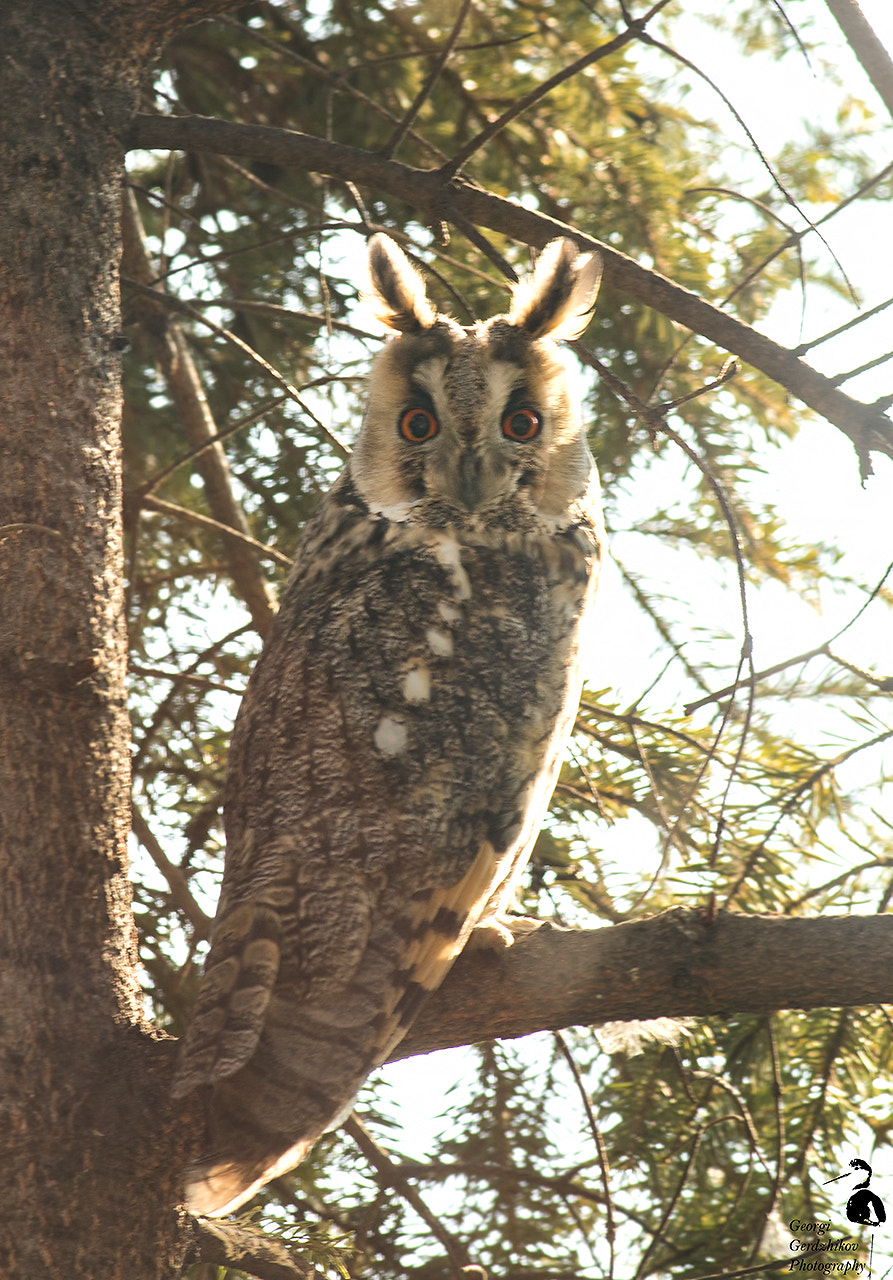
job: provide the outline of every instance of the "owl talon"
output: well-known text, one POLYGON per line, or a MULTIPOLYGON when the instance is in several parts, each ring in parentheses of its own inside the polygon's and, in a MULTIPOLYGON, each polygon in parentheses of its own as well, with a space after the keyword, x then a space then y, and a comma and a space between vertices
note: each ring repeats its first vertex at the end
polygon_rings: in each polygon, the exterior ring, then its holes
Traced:
POLYGON ((527 936, 541 927, 545 922, 540 920, 524 917, 493 917, 474 927, 464 950, 468 952, 490 949, 500 951, 512 946, 517 939, 527 936))

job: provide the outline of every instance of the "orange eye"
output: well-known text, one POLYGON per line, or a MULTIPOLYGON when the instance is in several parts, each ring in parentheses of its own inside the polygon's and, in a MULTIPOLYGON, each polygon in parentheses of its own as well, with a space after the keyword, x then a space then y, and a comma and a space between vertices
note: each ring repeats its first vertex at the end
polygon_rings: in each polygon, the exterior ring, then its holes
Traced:
POLYGON ((399 429, 403 438, 411 443, 422 443, 431 439, 438 433, 439 424, 435 415, 430 410, 415 406, 404 411, 399 420, 399 429))
POLYGON ((507 411, 502 420, 502 430, 505 437, 511 440, 522 442, 530 441, 538 435, 541 429, 542 419, 536 411, 526 408, 507 411))

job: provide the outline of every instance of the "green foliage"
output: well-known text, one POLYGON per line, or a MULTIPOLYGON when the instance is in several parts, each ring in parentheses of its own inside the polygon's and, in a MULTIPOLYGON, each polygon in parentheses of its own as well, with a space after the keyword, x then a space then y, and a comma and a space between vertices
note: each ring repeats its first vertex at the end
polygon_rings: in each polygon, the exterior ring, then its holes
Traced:
MULTIPOLYGON (((781 645, 777 670, 742 667, 742 685, 731 695, 743 643, 736 537, 751 608, 827 603, 829 590, 875 619, 890 605, 890 592, 860 580, 831 534, 821 544, 799 534, 763 482, 790 438, 814 426, 779 385, 747 369, 722 387, 679 406, 668 421, 701 468, 671 440, 650 436, 607 382, 581 373, 615 552, 576 736, 522 892, 522 909, 585 927, 713 901, 740 911, 798 913, 887 910, 893 842, 881 805, 888 672, 846 661, 841 629, 816 622, 816 646, 804 657, 781 645), (716 497, 720 485, 735 521, 735 538, 716 497)), ((155 278, 190 310, 149 307, 134 257, 125 257, 125 469, 135 769, 136 903, 148 997, 159 1025, 179 1034, 188 1009, 222 864, 220 800, 230 722, 261 643, 227 541, 195 516, 220 520, 207 451, 197 455, 161 355, 174 325, 184 337, 229 469, 223 481, 244 511, 250 536, 275 556, 255 560, 255 579, 277 591, 304 521, 341 466, 332 435, 349 444, 361 410, 362 376, 378 343, 356 301, 365 234, 374 225, 403 236, 432 273, 432 294, 462 319, 500 310, 506 294, 496 266, 455 227, 446 247, 399 201, 294 169, 209 155, 138 155, 130 171, 155 278), (278 381, 250 357, 248 346, 281 375, 278 381)), ((293 1176, 272 1186, 262 1219, 329 1275, 448 1277, 465 1256, 497 1276, 701 1275, 787 1256, 771 1232, 792 1218, 819 1219, 840 1204, 823 1185, 850 1157, 889 1146, 890 1024, 880 1011, 822 1011, 710 1021, 688 1028, 677 1045, 648 1044, 638 1056, 606 1052, 589 1030, 567 1034, 579 1080, 552 1039, 476 1048, 423 1159, 394 1154, 411 1143, 412 1108, 391 1099, 385 1073, 365 1090, 359 1109, 393 1161, 390 1176, 366 1166, 345 1134, 329 1136, 293 1176)), ((539 98, 469 159, 466 176, 603 240, 750 323, 765 321, 775 301, 804 282, 847 294, 842 276, 793 205, 816 218, 868 182, 872 120, 861 102, 841 91, 836 122, 785 132, 770 175, 740 131, 730 136, 687 101, 694 74, 648 41, 631 41, 539 98)), ((458 7, 441 3, 248 3, 229 17, 189 28, 164 51, 149 107, 306 131, 371 152, 389 149, 448 38, 458 7)), ((424 169, 441 164, 526 93, 625 28, 619 4, 504 0, 470 8, 454 49, 395 151, 401 161, 424 169)), ((641 401, 678 401, 716 378, 726 354, 607 285, 585 345, 641 401)), ((742 51, 803 55, 776 5, 734 10, 742 51)), ((652 31, 697 62, 679 4, 652 31)), ((493 252, 522 269, 527 248, 488 232, 493 252)), ((790 6, 805 42, 816 5, 790 6)))

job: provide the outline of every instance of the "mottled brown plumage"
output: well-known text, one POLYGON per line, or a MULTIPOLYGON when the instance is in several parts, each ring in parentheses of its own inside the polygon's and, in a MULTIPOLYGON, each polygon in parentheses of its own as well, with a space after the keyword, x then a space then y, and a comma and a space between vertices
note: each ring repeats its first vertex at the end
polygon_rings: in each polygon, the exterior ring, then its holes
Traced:
POLYGON ((567 241, 554 242, 515 292, 508 314, 466 329, 435 313, 416 274, 394 243, 378 235, 370 243, 370 302, 378 317, 398 331, 372 366, 364 424, 349 464, 306 528, 274 627, 249 684, 233 733, 225 797, 227 860, 213 938, 193 1019, 183 1042, 176 1093, 210 1085, 210 1145, 206 1157, 187 1173, 187 1198, 195 1212, 219 1214, 236 1207, 273 1176, 294 1166, 323 1132, 339 1123, 370 1070, 386 1058, 477 926, 494 923, 507 905, 547 807, 579 698, 581 629, 593 595, 603 541, 596 474, 554 340, 576 336, 584 327, 598 286, 599 262, 567 241))

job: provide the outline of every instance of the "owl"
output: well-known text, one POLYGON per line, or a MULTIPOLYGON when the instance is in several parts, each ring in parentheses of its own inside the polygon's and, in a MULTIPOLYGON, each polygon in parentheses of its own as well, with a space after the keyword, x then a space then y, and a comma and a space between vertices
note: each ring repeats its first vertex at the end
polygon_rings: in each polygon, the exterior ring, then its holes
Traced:
POLYGON ((249 682, 233 731, 224 799, 226 854, 221 896, 195 1011, 182 1043, 174 1093, 207 1089, 209 1141, 205 1155, 186 1172, 187 1203, 196 1214, 224 1215, 301 1160, 321 1134, 341 1124, 369 1071, 386 1059, 472 935, 509 941, 502 919, 547 809, 581 691, 580 648, 604 544, 597 473, 556 341, 579 336, 588 321, 600 279, 600 261, 565 238, 547 246, 531 275, 515 285, 508 313, 466 328, 434 310, 418 273, 392 240, 378 234, 369 242, 369 305, 394 334, 372 364, 363 425, 347 466, 305 529, 274 626, 249 682))

